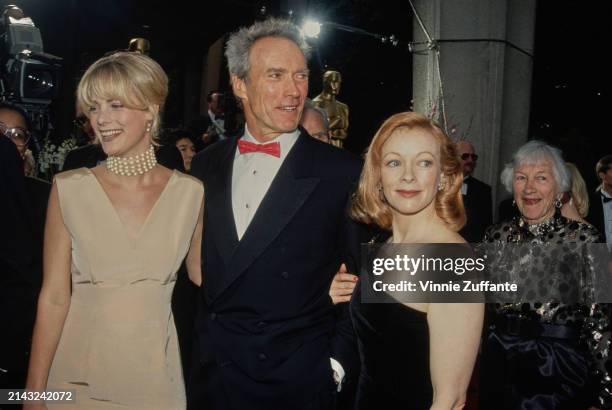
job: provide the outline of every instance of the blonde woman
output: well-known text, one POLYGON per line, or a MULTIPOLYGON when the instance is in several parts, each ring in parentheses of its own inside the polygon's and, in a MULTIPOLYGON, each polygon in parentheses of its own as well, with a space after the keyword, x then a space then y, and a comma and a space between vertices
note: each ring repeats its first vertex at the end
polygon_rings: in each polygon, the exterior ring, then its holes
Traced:
POLYGON ((566 194, 567 201, 564 201, 564 204, 561 210, 562 215, 568 218, 584 223, 586 222, 584 218, 587 216, 589 209, 589 196, 586 184, 577 167, 572 163, 566 162, 567 169, 570 172, 571 184, 570 192, 566 194))
MULTIPOLYGON (((188 259, 190 274, 199 269, 200 227, 202 216, 203 187, 199 181, 157 164, 152 145, 160 127, 160 117, 167 94, 167 77, 159 65, 142 54, 121 52, 100 59, 86 71, 77 89, 78 103, 86 114, 103 150, 108 156, 107 161, 91 169, 82 168, 57 175, 50 195, 44 245, 44 279, 39 299, 27 385, 32 391, 48 388, 76 390, 77 404, 65 404, 69 409, 179 409, 185 407, 185 396, 176 333, 170 305, 177 270, 192 244, 188 259)), ((28 404, 26 409, 45 408, 40 404, 28 404)))

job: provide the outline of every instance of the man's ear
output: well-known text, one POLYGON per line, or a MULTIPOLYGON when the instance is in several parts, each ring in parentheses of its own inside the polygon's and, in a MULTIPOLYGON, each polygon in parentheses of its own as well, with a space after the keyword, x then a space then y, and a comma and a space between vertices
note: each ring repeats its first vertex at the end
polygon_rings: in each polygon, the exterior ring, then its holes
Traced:
POLYGON ((233 90, 235 96, 242 100, 247 99, 246 85, 244 80, 233 74, 230 77, 233 90))

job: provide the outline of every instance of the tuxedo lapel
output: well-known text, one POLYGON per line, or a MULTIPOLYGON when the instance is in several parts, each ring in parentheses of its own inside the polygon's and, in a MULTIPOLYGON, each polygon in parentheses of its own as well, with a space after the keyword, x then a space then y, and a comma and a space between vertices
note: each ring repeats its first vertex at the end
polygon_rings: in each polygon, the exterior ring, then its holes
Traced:
POLYGON ((215 217, 210 218, 206 218, 205 230, 210 229, 213 234, 212 236, 213 244, 219 251, 225 263, 226 268, 229 267, 232 256, 238 245, 238 240, 232 206, 232 199, 231 188, 233 168, 233 161, 237 144, 237 138, 233 138, 232 142, 228 145, 227 149, 214 159, 217 161, 216 167, 217 172, 211 172, 210 177, 206 180, 205 195, 208 196, 207 205, 208 211, 214 213, 215 217))
MULTIPOLYGON (((210 296, 215 297, 225 289, 250 266, 257 257, 261 255, 287 225, 314 190, 319 182, 319 177, 312 177, 313 156, 314 154, 308 137, 301 134, 283 163, 262 201, 231 259, 227 276, 222 278, 216 294, 210 296)), ((235 226, 233 230, 235 236, 235 226)))
POLYGON ((590 200, 589 212, 586 219, 591 224, 596 227, 600 234, 605 240, 606 236, 605 228, 604 213, 603 205, 600 191, 596 191, 595 193, 591 195, 590 200))
POLYGON ((473 177, 469 176, 463 180, 466 185, 466 195, 463 196, 469 196, 472 192, 473 194, 473 187, 472 178, 473 177))

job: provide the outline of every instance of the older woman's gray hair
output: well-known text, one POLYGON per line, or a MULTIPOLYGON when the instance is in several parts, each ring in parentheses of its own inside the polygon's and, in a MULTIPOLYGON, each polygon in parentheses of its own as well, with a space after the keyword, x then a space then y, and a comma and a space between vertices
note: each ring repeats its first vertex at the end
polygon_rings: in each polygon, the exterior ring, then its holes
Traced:
POLYGON ((532 140, 520 147, 514 155, 512 161, 506 164, 504 169, 501 174, 501 181, 508 192, 513 193, 513 182, 515 170, 522 165, 533 164, 543 161, 548 161, 551 165, 558 192, 568 192, 571 188, 571 175, 565 164, 561 150, 538 140, 532 140))
POLYGON ((231 35, 226 43, 225 54, 228 64, 228 68, 230 75, 235 75, 240 79, 245 80, 250 70, 249 55, 250 49, 257 40, 266 37, 276 37, 285 38, 295 43, 300 49, 307 59, 310 53, 310 47, 305 40, 301 32, 297 26, 288 20, 275 18, 270 18, 255 23, 249 27, 243 27, 231 35))

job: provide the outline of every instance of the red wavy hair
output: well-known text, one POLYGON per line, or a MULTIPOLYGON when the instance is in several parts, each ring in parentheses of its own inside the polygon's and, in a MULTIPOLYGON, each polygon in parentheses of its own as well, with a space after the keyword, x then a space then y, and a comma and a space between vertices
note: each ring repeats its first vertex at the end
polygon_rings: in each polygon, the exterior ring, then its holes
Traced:
POLYGON ((392 214, 390 208, 382 197, 378 189, 381 179, 382 147, 392 134, 399 129, 413 130, 417 129, 425 132, 437 140, 440 146, 440 162, 441 171, 445 178, 445 184, 444 189, 437 192, 435 199, 435 209, 438 216, 454 231, 458 231, 465 225, 466 219, 462 196, 460 191, 463 180, 463 174, 461 164, 457 154, 455 145, 440 127, 423 115, 413 112, 402 112, 392 116, 385 121, 375 135, 366 153, 364 166, 357 191, 353 198, 350 213, 353 219, 368 224, 375 224, 384 229, 391 230, 392 214))

